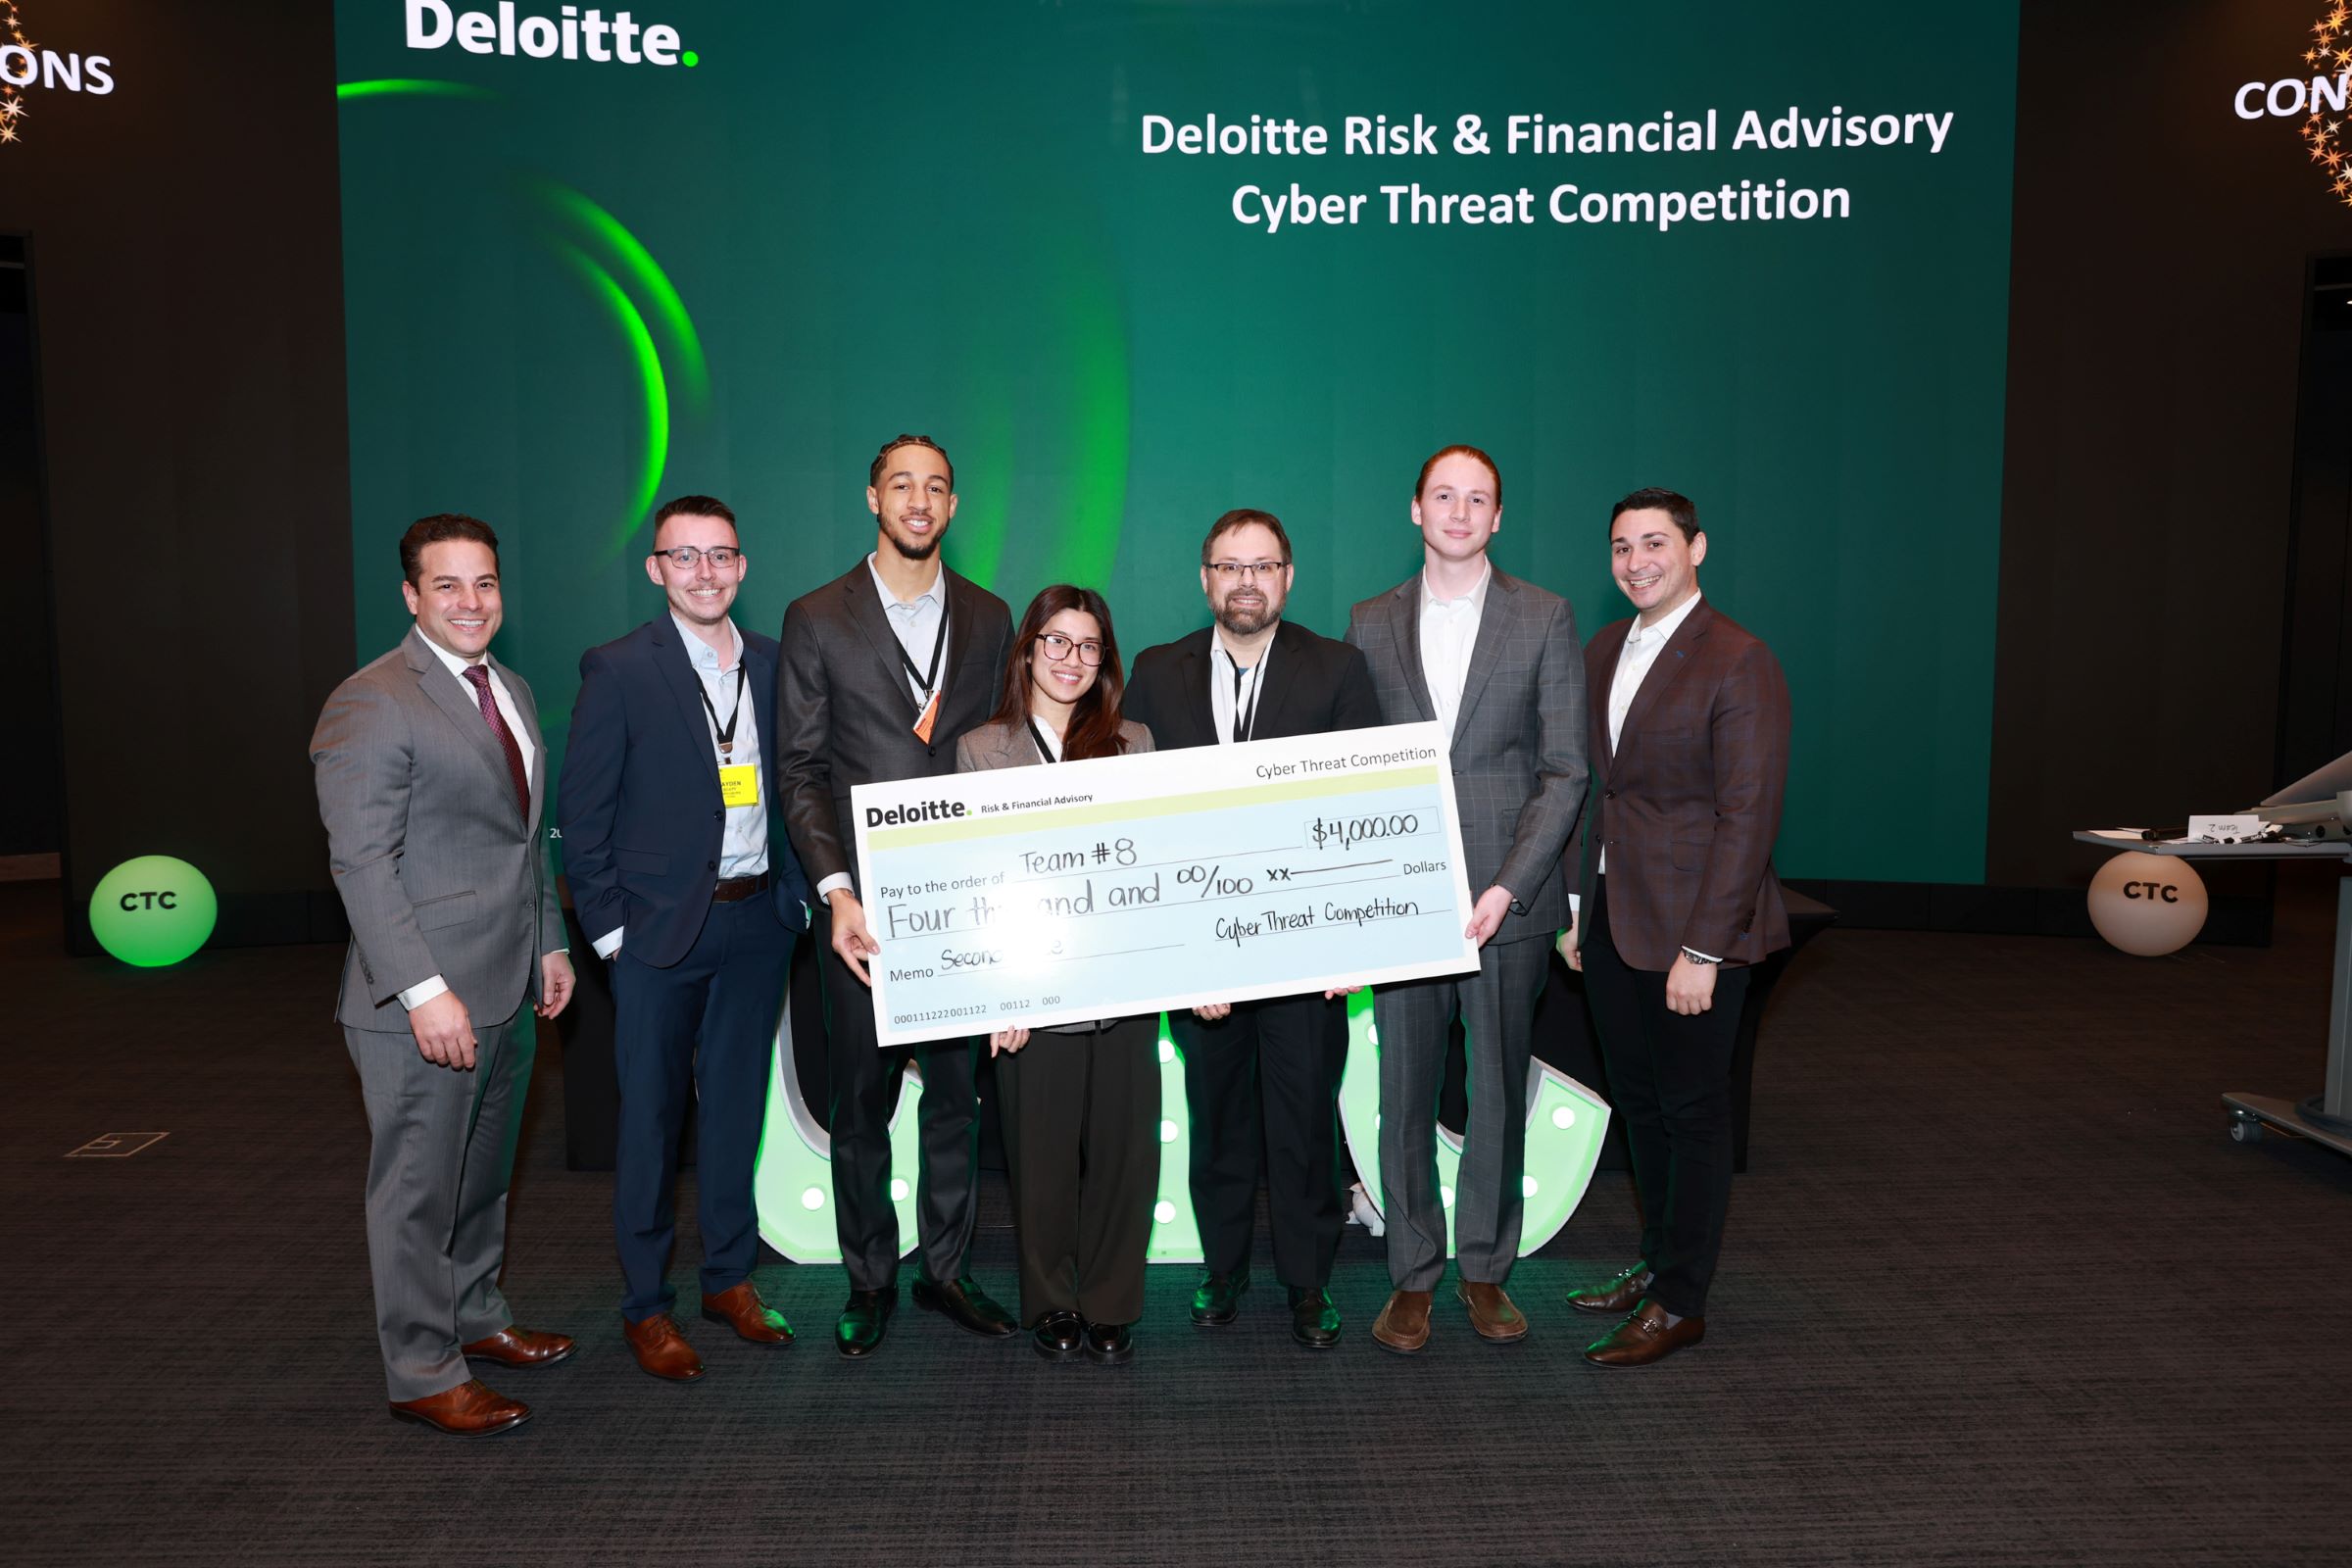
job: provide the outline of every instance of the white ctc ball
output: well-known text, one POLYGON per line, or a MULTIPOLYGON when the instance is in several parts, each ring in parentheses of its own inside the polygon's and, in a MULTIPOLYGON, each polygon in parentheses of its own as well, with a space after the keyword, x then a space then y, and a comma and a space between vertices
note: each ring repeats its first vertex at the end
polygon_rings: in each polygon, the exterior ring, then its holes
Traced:
POLYGON ((2113 858, 2102 866, 2088 888, 2088 913, 2099 934, 2119 951, 2138 956, 2166 956, 2187 945, 2200 932, 2208 913, 2208 893, 2199 875, 2185 859, 2128 851, 2113 858))

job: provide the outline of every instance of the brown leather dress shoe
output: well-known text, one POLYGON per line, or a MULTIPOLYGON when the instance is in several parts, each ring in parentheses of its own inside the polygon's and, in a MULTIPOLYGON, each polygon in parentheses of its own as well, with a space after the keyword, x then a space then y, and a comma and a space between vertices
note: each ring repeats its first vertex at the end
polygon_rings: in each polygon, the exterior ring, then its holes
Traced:
POLYGON ((702 1299, 702 1315, 706 1320, 727 1324, 744 1340, 762 1345, 787 1345, 793 1342, 793 1331, 782 1314, 767 1307, 748 1278, 716 1296, 705 1295, 702 1299))
POLYGON ((658 1313, 638 1323, 623 1319, 624 1334, 641 1368, 650 1374, 667 1380, 684 1382, 698 1380, 706 1373, 703 1363, 684 1338, 675 1321, 667 1313, 658 1313))
POLYGON ((1371 1331, 1374 1341, 1385 1348, 1400 1353, 1414 1353, 1423 1349, 1430 1338, 1430 1317, 1433 1292, 1396 1290, 1375 1321, 1371 1331))
POLYGON ((470 1380, 452 1389, 417 1400, 390 1402, 391 1415, 429 1426, 449 1435, 471 1438, 485 1437, 511 1430, 530 1418, 528 1406, 494 1393, 477 1380, 470 1380))
POLYGON ((1508 1343, 1524 1339, 1529 1331, 1529 1323, 1499 1284, 1463 1281, 1457 1287, 1457 1298, 1467 1306, 1472 1328, 1483 1338, 1494 1343, 1508 1343))
POLYGON ((1638 1261, 1603 1284, 1580 1288, 1567 1293, 1569 1305, 1588 1312, 1616 1314, 1628 1311, 1637 1305, 1653 1281, 1654 1275, 1645 1262, 1638 1261))
POLYGON ((577 1347, 571 1337, 511 1325, 494 1334, 464 1346, 461 1352, 467 1357, 483 1359, 507 1366, 522 1368, 548 1366, 569 1357, 577 1347))
POLYGON ((1608 1335, 1590 1346, 1584 1353, 1587 1361, 1605 1367, 1634 1367, 1649 1365, 1687 1345, 1694 1345, 1704 1338, 1705 1322, 1703 1316, 1688 1316, 1670 1326, 1665 1308, 1646 1298, 1608 1335))

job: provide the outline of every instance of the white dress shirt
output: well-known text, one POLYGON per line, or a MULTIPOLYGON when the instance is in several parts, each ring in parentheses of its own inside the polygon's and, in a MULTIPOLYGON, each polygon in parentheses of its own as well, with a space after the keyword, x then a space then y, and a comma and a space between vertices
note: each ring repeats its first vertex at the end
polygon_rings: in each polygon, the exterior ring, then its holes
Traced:
MULTIPOLYGON (((1623 726, 1632 704, 1663 649, 1698 605, 1700 596, 1695 592, 1655 623, 1645 628, 1637 617, 1618 658, 1608 698, 1607 724, 1612 755, 1620 746, 1623 726)), ((1606 875, 1606 847, 1604 842, 1596 867, 1597 874, 1606 875)), ((1685 952, 1707 961, 1718 961, 1686 947, 1685 952)), ((1573 894, 1570 900, 1573 912, 1582 900, 1573 894)))
POLYGON ((1241 669, 1224 646, 1222 627, 1212 627, 1209 683, 1209 698, 1218 745, 1233 743, 1237 714, 1246 716, 1244 739, 1252 734, 1257 713, 1256 706, 1264 684, 1264 674, 1273 644, 1271 637, 1258 651, 1254 664, 1241 669))
MULTIPOLYGON (((940 649, 940 666, 935 677, 942 688, 949 678, 946 649, 938 640, 947 601, 944 564, 935 573, 932 585, 910 600, 899 600, 880 576, 876 551, 865 558, 877 594, 899 643, 916 671, 928 671, 934 648, 940 649)), ((819 881, 814 896, 821 901, 836 889, 851 887, 854 879, 846 872, 837 872, 819 881)), ((909 694, 918 705, 927 700, 920 681, 910 673, 906 676, 909 694)))
MULTIPOLYGON (((534 776, 537 750, 496 666, 490 666, 489 685, 500 713, 522 758, 526 788, 534 776)), ((474 687, 462 671, 472 664, 486 662, 486 654, 470 661, 439 645, 419 627, 418 636, 453 675, 468 704, 478 711, 478 698, 474 687)), ((449 990, 444 978, 437 973, 397 994, 403 1006, 411 1010, 449 990)))
POLYGON ((1492 578, 1492 565, 1482 561, 1481 578, 1465 596, 1442 601, 1434 596, 1425 570, 1422 579, 1420 621, 1421 662, 1436 717, 1449 744, 1454 730, 1470 662, 1481 626, 1484 603, 1492 578))
MULTIPOLYGON (((731 650, 725 661, 673 612, 671 616, 710 706, 704 710, 705 726, 717 765, 759 765, 761 755, 754 696, 749 692, 744 641, 730 619, 725 623, 731 650), (734 716, 733 751, 722 756, 717 750, 720 724, 714 713, 734 716)), ((718 875, 720 879, 759 875, 768 869, 767 808, 765 792, 770 784, 761 768, 758 781, 760 794, 759 804, 726 808, 718 875)), ((600 957, 611 958, 622 948, 625 938, 625 925, 598 940, 594 948, 600 957)))

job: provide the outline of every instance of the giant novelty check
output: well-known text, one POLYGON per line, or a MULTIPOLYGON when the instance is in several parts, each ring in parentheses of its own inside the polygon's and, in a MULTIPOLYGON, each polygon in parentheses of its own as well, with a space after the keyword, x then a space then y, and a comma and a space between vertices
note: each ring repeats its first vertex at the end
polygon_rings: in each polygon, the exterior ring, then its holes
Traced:
POLYGON ((1471 911, 1451 772, 1438 725, 1413 724, 855 787, 856 847, 868 924, 881 950, 869 962, 880 1044, 891 1046, 1050 1023, 1078 1021, 1476 970, 1477 947, 1462 935, 1471 911))

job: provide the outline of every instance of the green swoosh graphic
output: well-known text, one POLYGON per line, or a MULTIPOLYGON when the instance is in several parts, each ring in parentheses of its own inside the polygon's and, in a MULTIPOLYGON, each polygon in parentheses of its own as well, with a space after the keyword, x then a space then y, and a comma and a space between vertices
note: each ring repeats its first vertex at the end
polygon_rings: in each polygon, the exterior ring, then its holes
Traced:
POLYGON ((1125 325, 1107 270, 1098 266, 1082 275, 1067 298, 1068 368, 1076 419, 1074 499, 1057 546, 1048 561, 1049 579, 1100 588, 1107 586, 1123 527, 1131 434, 1130 377, 1125 325))
POLYGON ((613 216, 583 193, 551 180, 537 180, 533 186, 540 198, 576 225, 634 287, 635 294, 646 301, 675 355, 689 406, 698 412, 709 404, 710 376, 698 333, 676 288, 643 243, 613 216))
POLYGON ((603 560, 609 564, 625 548, 652 508, 665 466, 670 430, 670 403, 661 362, 651 331, 631 299, 614 278, 589 255, 572 244, 558 241, 558 250, 607 308, 626 342, 639 371, 647 403, 645 465, 628 511, 608 546, 603 560))
POLYGON ((342 101, 380 96, 407 95, 493 101, 498 95, 490 90, 459 82, 426 78, 376 78, 336 84, 336 96, 342 101))

